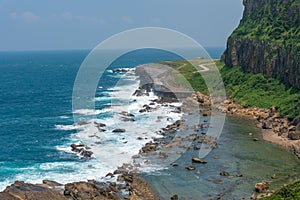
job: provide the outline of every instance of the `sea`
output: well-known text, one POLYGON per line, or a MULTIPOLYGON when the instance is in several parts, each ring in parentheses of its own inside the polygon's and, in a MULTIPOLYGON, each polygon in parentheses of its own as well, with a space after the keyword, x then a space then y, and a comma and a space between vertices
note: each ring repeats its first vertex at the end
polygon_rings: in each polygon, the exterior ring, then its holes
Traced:
MULTIPOLYGON (((79 69, 90 50, 0 52, 0 183, 0 192, 16 180, 34 183, 40 183, 46 179, 64 183, 91 180, 105 180, 105 175, 125 163, 130 163, 133 156, 137 154, 142 146, 155 138, 162 137, 158 130, 182 117, 182 113, 171 112, 176 105, 167 105, 148 113, 139 113, 141 108, 157 97, 152 93, 148 96, 137 97, 132 95, 139 86, 139 79, 134 74, 134 68, 139 65, 166 60, 182 60, 180 56, 162 50, 152 49, 141 49, 123 55, 117 59, 106 69, 99 82, 93 99, 95 106, 95 110, 84 109, 72 110, 72 98, 74 83, 79 69), (85 158, 71 150, 70 144, 86 144, 93 153, 92 158, 85 158), (129 112, 135 115, 134 121, 125 121, 122 112, 129 112), (105 123, 105 131, 101 132, 96 128, 96 123, 105 123), (126 132, 112 132, 117 128, 125 128, 126 132), (126 73, 119 71, 115 69, 124 69, 126 73), (75 119, 83 119, 78 123, 75 119), (121 79, 123 84, 117 84, 121 79)), ((197 166, 198 174, 194 172, 187 172, 184 167, 191 164, 192 150, 188 151, 176 161, 181 165, 176 168, 159 164, 141 167, 141 173, 157 194, 163 199, 170 199, 170 196, 176 193, 183 199, 210 199, 222 194, 225 199, 240 199, 251 196, 255 182, 270 178, 275 172, 277 175, 276 184, 280 186, 284 182, 293 180, 300 170, 298 160, 289 152, 274 145, 259 141, 254 143, 249 136, 250 131, 255 137, 260 138, 260 131, 252 121, 227 116, 222 134, 218 143, 219 147, 206 157, 207 165, 197 166), (236 173, 243 173, 243 178, 236 178, 230 179, 219 176, 219 171, 229 171, 234 177, 236 173)), ((224 51, 223 47, 206 48, 211 58, 218 59, 224 51)), ((198 57, 197 53, 190 50, 190 59, 198 57)))
MULTIPOLYGON (((122 95, 131 95, 138 87, 139 82, 135 76, 125 76, 125 73, 112 73, 113 69, 121 68, 125 69, 129 68, 134 69, 137 65, 151 63, 164 60, 176 60, 183 59, 176 55, 166 51, 151 49, 145 49, 128 53, 115 60, 107 69, 99 82, 94 101, 96 110, 72 110, 72 92, 77 73, 83 61, 90 51, 86 50, 44 51, 30 51, 0 52, 0 162, 0 191, 17 180, 38 183, 45 179, 55 180, 64 183, 76 181, 101 178, 107 173, 114 170, 116 166, 130 159, 131 155, 137 154, 139 149, 147 141, 137 141, 136 138, 140 136, 147 137, 149 141, 156 136, 154 132, 166 124, 159 124, 151 123, 151 116, 143 115, 137 119, 139 130, 126 124, 127 133, 112 134, 111 130, 120 126, 121 120, 114 117, 117 111, 112 108, 112 102, 122 101, 122 95), (107 131, 100 136, 95 135, 96 130, 93 121, 83 125, 74 124, 73 115, 80 116, 96 115, 98 121, 106 124, 107 131), (91 147, 94 154, 92 159, 85 159, 71 151, 70 144, 79 144, 83 143, 91 147), (123 79, 125 84, 121 86, 116 85, 119 79, 123 79), (120 161, 112 163, 114 159, 120 161), (122 156, 125 152, 127 156, 122 156), (119 160, 121 156, 124 160, 119 160)), ((129 106, 132 112, 136 111, 145 103, 154 96, 134 102, 129 106)), ((211 57, 218 59, 225 48, 208 48, 211 57)), ((191 58, 198 57, 191 50, 191 58)), ((181 117, 177 115, 173 119, 181 117)), ((166 111, 161 110, 162 114, 166 111)))

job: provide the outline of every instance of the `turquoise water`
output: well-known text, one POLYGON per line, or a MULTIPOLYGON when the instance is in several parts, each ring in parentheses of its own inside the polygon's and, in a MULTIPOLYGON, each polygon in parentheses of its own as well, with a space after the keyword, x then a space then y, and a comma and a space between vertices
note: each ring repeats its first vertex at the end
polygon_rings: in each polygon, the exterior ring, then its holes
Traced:
POLYGON ((154 175, 145 174, 144 176, 156 192, 160 195, 162 199, 168 199, 174 194, 178 194, 180 199, 192 199, 196 200, 203 199, 213 199, 220 195, 226 200, 237 199, 250 199, 251 194, 255 193, 254 186, 257 181, 268 180, 272 181, 272 189, 280 186, 287 182, 292 181, 299 177, 300 167, 300 162, 292 153, 273 144, 267 143, 262 140, 255 142, 251 139, 254 137, 260 137, 260 130, 256 128, 254 122, 233 117, 227 117, 221 136, 218 142, 219 148, 212 151, 205 159, 208 163, 204 165, 198 164, 192 164, 197 167, 195 171, 186 171, 184 166, 192 165, 191 158, 198 156, 194 150, 187 151, 180 159, 176 161, 180 165, 177 167, 171 167, 167 170, 161 171, 154 175), (229 179, 218 174, 223 171, 227 171, 235 178, 229 179), (225 183, 219 184, 213 183, 213 180, 221 180, 225 183), (240 178, 236 177, 237 172, 244 175, 240 178), (272 174, 276 174, 277 179, 271 179, 272 174), (199 175, 195 173, 199 169, 201 173, 199 175), (253 136, 249 136, 249 133, 253 133, 253 136), (216 160, 214 156, 220 157, 216 160))

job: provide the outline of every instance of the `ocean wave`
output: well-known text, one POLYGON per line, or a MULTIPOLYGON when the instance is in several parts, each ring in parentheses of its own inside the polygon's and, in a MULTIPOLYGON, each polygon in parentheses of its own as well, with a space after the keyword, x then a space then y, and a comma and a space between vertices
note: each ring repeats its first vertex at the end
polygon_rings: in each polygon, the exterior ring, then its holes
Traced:
POLYGON ((89 116, 90 115, 98 115, 102 113, 108 112, 111 110, 108 108, 100 110, 86 109, 81 109, 73 111, 73 114, 85 115, 89 116))
POLYGON ((58 130, 66 130, 64 131, 71 130, 76 130, 82 128, 80 126, 72 125, 55 125, 55 129, 58 130))

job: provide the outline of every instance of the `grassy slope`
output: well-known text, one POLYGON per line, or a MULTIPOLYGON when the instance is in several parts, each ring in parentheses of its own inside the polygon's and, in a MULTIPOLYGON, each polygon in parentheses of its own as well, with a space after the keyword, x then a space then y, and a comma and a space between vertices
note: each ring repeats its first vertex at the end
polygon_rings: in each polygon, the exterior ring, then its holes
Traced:
MULTIPOLYGON (((300 91, 294 88, 285 85, 273 78, 266 78, 263 74, 244 73, 241 67, 235 67, 231 68, 224 66, 223 62, 216 61, 216 64, 219 69, 225 85, 227 96, 232 99, 237 98, 237 103, 243 106, 255 106, 263 108, 268 108, 275 106, 281 114, 289 117, 290 119, 300 115, 300 91)), ((208 91, 204 80, 194 67, 186 61, 169 61, 160 63, 167 64, 181 73, 196 91, 200 91, 208 95, 208 91)), ((210 73, 209 71, 204 73, 210 73)))

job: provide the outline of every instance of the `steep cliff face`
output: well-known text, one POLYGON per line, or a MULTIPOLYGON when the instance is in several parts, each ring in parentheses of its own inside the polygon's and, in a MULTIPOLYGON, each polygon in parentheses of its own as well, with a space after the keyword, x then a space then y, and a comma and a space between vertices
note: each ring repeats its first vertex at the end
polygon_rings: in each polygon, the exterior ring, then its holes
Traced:
POLYGON ((227 44, 227 48, 222 58, 227 66, 242 66, 244 71, 248 72, 261 73, 271 77, 274 77, 297 88, 300 88, 300 0, 244 0, 243 3, 245 7, 243 18, 238 27, 229 38, 227 44))

